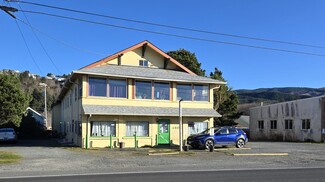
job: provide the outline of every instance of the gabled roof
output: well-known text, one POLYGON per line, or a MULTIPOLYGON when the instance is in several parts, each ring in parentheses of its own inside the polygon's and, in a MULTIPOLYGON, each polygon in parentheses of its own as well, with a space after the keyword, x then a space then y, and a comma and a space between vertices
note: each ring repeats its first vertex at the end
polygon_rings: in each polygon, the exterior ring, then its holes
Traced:
POLYGON ((121 51, 109 56, 102 59, 98 61, 81 68, 82 69, 88 68, 92 68, 102 64, 106 62, 110 61, 116 58, 120 55, 134 50, 138 48, 143 46, 145 44, 152 49, 164 57, 169 59, 170 61, 176 65, 181 68, 188 73, 193 75, 197 75, 191 71, 180 63, 171 57, 163 51, 148 41, 146 40, 139 43, 121 51))
POLYGON ((42 117, 46 118, 39 113, 30 107, 29 106, 26 110, 27 112, 28 110, 33 112, 37 115, 41 117, 42 117))

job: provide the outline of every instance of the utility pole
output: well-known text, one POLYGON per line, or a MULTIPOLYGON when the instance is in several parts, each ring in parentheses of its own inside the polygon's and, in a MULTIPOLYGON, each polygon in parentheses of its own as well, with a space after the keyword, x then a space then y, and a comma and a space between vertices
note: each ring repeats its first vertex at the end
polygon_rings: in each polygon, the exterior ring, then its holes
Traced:
POLYGON ((47 127, 47 96, 46 92, 47 88, 47 84, 43 83, 39 83, 39 86, 44 87, 44 94, 45 100, 44 98, 45 102, 44 100, 45 104, 44 102, 45 106, 44 107, 44 113, 45 121, 44 125, 45 123, 45 127, 47 127))

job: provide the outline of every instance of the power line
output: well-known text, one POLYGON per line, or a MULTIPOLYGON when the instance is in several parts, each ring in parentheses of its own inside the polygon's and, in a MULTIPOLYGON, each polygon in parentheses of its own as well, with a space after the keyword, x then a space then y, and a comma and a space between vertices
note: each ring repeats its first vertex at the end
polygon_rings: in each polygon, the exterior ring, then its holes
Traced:
MULTIPOLYGON (((56 65, 53 60, 50 56, 46 50, 44 46, 38 37, 33 29, 31 29, 34 35, 38 41, 42 48, 45 53, 55 68, 58 72, 59 74, 63 74, 62 73, 56 65)), ((23 13, 24 17, 25 17, 28 24, 31 25, 31 24, 28 19, 24 12, 23 13)), ((20 8, 21 9, 20 5, 18 3, 18 5, 20 8)))
POLYGON ((104 56, 105 54, 92 51, 79 48, 63 41, 56 38, 42 31, 34 26, 33 26, 18 18, 17 19, 17 20, 29 27, 35 31, 36 31, 50 39, 51 39, 67 47, 68 47, 72 48, 81 52, 84 52, 96 55, 104 56))
POLYGON ((13 2, 18 2, 27 4, 32 5, 61 10, 65 11, 69 11, 71 12, 84 14, 101 17, 119 20, 130 22, 143 24, 155 26, 168 28, 195 32, 218 35, 237 38, 253 40, 260 41, 276 43, 293 45, 298 46, 310 47, 315 48, 325 49, 325 47, 323 46, 307 44, 299 43, 295 42, 291 42, 279 40, 275 40, 263 38, 252 37, 240 35, 231 34, 216 32, 204 30, 190 28, 175 26, 150 22, 132 19, 118 17, 89 12, 72 9, 54 6, 36 3, 32 2, 22 1, 12 0, 14 1, 8 0, 6 1, 13 2))
POLYGON ((169 36, 187 39, 202 41, 216 43, 229 45, 245 47, 260 49, 267 50, 285 52, 299 54, 316 56, 325 57, 325 54, 321 54, 306 52, 290 50, 274 48, 259 46, 230 42, 220 41, 211 39, 207 39, 195 37, 186 36, 174 34, 160 32, 142 29, 135 28, 124 26, 117 25, 104 23, 103 22, 99 22, 88 20, 77 18, 70 17, 59 15, 41 12, 36 11, 20 10, 23 12, 37 14, 49 16, 56 17, 64 19, 68 19, 83 22, 95 24, 100 25, 113 27, 117 28, 130 30, 155 34, 169 36))
POLYGON ((26 47, 29 53, 29 54, 37 68, 42 75, 43 75, 42 71, 41 70, 33 56, 27 43, 20 27, 16 19, 15 21, 18 27, 20 33, 22 37, 26 47))

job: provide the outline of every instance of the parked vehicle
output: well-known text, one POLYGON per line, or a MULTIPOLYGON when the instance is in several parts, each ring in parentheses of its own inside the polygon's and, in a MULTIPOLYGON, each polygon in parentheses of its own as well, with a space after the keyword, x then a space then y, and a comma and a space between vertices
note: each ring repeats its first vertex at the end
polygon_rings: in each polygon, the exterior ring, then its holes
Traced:
POLYGON ((0 128, 0 142, 17 142, 17 135, 14 129, 12 128, 0 128))
POLYGON ((187 144, 191 145, 194 148, 205 148, 209 149, 210 144, 211 145, 213 146, 218 145, 225 146, 230 145, 234 145, 238 148, 242 148, 248 141, 248 139, 246 133, 241 129, 233 127, 220 127, 222 128, 214 129, 214 134, 210 136, 210 129, 205 130, 204 132, 189 136, 187 139, 187 144))

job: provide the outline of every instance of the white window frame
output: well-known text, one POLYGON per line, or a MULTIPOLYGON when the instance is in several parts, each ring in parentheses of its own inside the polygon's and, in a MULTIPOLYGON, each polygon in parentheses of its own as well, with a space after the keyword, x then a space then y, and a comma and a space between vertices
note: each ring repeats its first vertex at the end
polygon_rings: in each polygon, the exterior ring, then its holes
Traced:
POLYGON ((301 126, 302 130, 306 130, 311 129, 311 120, 309 119, 304 119, 300 120, 302 121, 301 125, 302 124, 301 126), (308 122, 309 124, 310 125, 307 124, 308 122))
POLYGON ((139 66, 142 67, 149 67, 149 63, 148 60, 139 60, 139 66))
POLYGON ((116 135, 116 122, 114 121, 91 121, 91 137, 109 137, 111 135, 115 137, 116 135), (106 125, 107 127, 111 127, 109 129, 109 132, 106 127, 101 125, 100 125, 101 124, 106 125), (113 133, 111 130, 113 127, 113 133), (95 128, 94 124, 95 125, 96 123, 96 128, 95 128), (99 125, 101 126, 97 126, 98 123, 99 125), (99 127, 102 126, 102 128, 99 127), (107 133, 106 135, 104 134, 107 133), (100 130, 102 131, 99 131, 100 130))
POLYGON ((271 123, 270 129, 272 130, 276 130, 277 128, 277 120, 270 120, 270 125, 271 123))
POLYGON ((195 134, 202 132, 207 129, 208 129, 208 122, 189 122, 188 125, 188 134, 189 136, 195 134), (201 125, 203 126, 197 126, 196 128, 196 125, 201 125), (206 125, 207 126, 204 126, 202 125, 206 125), (192 128, 193 125, 193 130, 192 128))
POLYGON ((264 120, 258 120, 258 124, 257 122, 258 126, 258 129, 262 129, 260 130, 264 129, 264 120))
POLYGON ((136 131, 136 135, 140 137, 148 137, 149 135, 149 122, 147 121, 126 121, 126 136, 129 137, 134 136, 134 135, 136 131), (142 132, 141 130, 142 128, 142 132))
POLYGON ((293 120, 291 119, 286 119, 285 122, 285 130, 292 130, 293 128, 293 120))

